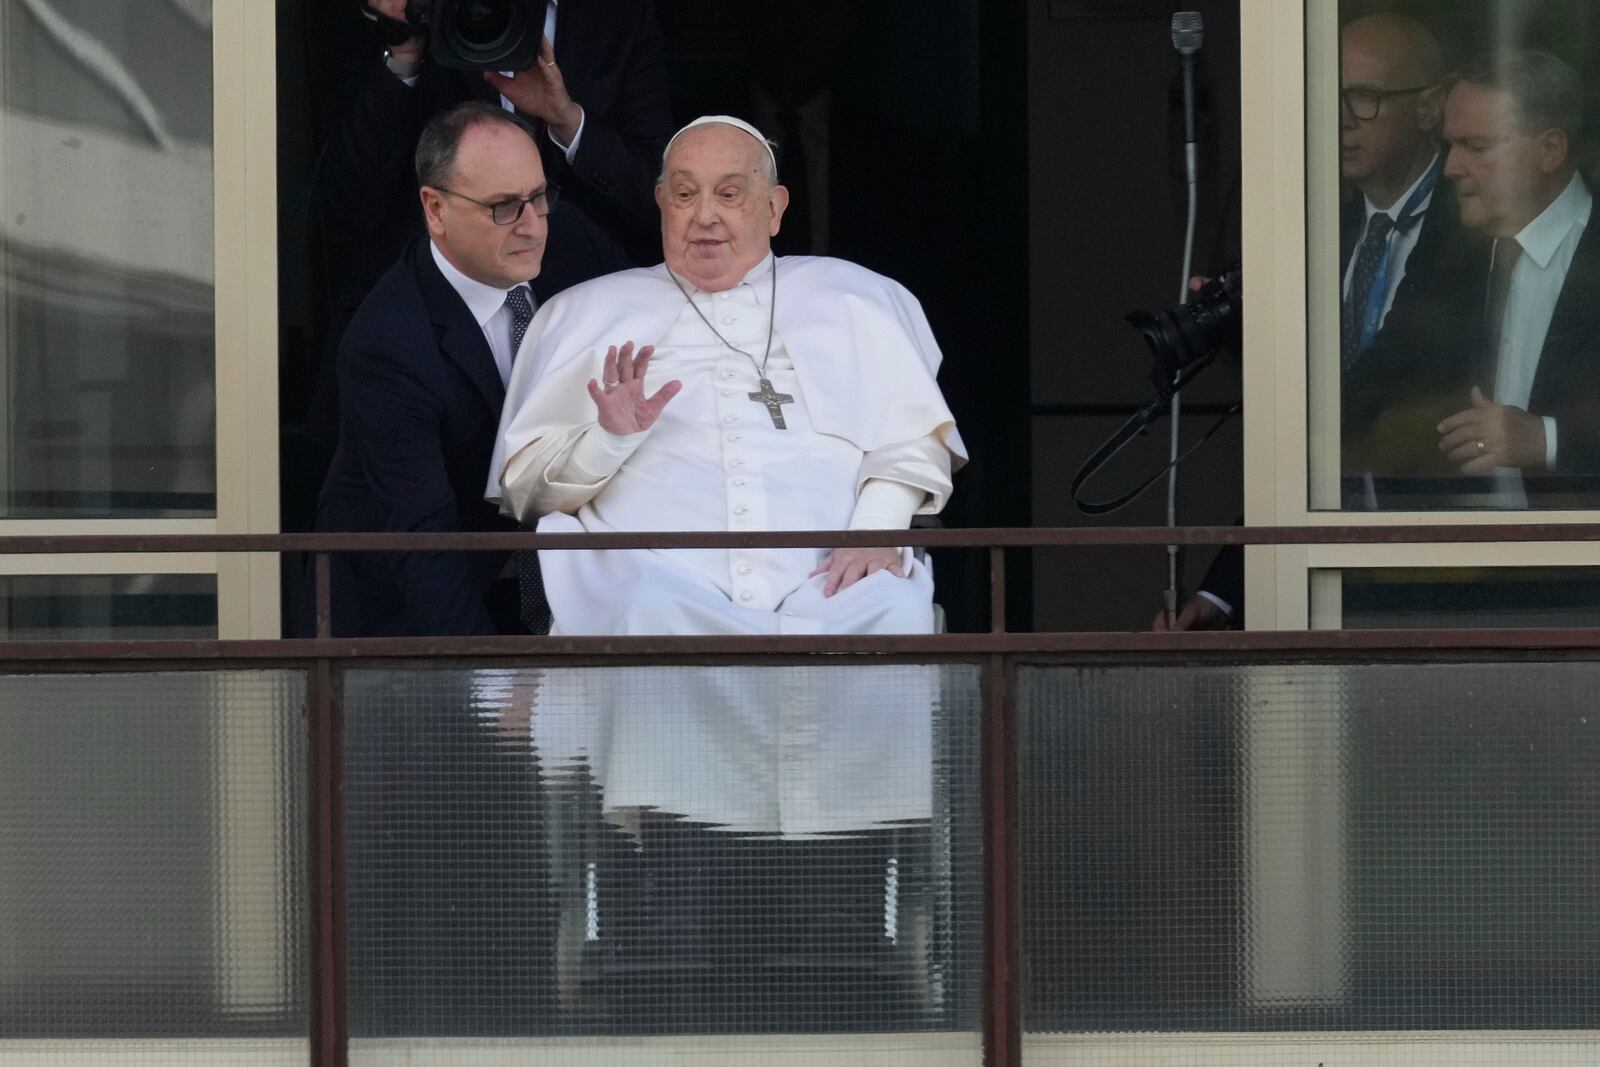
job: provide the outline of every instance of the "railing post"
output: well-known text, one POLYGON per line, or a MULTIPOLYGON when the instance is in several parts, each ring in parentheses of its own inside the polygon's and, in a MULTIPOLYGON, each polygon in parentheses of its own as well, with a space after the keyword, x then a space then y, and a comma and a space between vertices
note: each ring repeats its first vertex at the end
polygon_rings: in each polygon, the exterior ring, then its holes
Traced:
POLYGON ((984 849, 983 1026, 984 1063, 989 1067, 1019 1067, 1021 1060, 1021 1004, 1018 943, 1019 859, 1017 836, 1018 788, 1013 662, 1007 655, 993 654, 985 662, 982 737, 983 792, 982 814, 984 849))
POLYGON ((991 633, 1004 633, 1006 629, 1006 565, 1005 548, 998 546, 989 546, 990 566, 990 595, 991 633))
POLYGON ((315 610, 315 636, 320 639, 325 639, 331 636, 331 575, 329 554, 325 552, 318 552, 313 555, 315 610))
MULTIPOLYGON (((310 805, 312 886, 311 931, 313 946, 311 974, 311 1067, 347 1067, 346 906, 343 819, 343 744, 342 713, 331 660, 322 657, 314 662, 311 672, 311 747, 312 801, 310 805)), ((326 556, 318 556, 318 564, 325 563, 326 556)))

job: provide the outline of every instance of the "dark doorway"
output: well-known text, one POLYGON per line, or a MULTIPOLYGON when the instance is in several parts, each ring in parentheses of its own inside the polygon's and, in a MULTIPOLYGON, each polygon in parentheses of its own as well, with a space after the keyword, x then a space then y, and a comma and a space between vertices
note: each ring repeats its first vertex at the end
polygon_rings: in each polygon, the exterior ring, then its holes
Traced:
MULTIPOLYGON (((752 119, 790 152, 784 181, 803 186, 806 212, 786 220, 783 251, 839 255, 897 279, 920 298, 945 355, 941 381, 973 460, 957 478, 955 495, 942 520, 951 527, 1030 524, 1026 15, 1023 5, 965 0, 762 0, 675 0, 656 6, 666 41, 676 117, 682 122, 703 113, 729 113, 752 119)), ((331 351, 316 221, 309 212, 315 171, 351 64, 374 49, 355 13, 359 0, 279 0, 281 390, 283 527, 307 530, 334 439, 323 397, 331 351)), ((939 593, 953 631, 987 628, 987 562, 974 553, 938 559, 939 593)), ((1015 628, 1029 625, 1028 578, 1020 566, 1012 573, 1015 628)))

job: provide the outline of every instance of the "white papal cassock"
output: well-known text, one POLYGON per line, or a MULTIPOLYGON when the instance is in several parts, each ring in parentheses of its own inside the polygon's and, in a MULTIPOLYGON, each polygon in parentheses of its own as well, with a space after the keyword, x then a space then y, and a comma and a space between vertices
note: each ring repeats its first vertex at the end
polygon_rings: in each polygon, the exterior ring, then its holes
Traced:
MULTIPOLYGON (((841 260, 804 257, 777 260, 776 315, 765 377, 789 397, 782 430, 749 394, 760 388, 757 367, 728 344, 764 358, 775 261, 770 256, 730 290, 689 294, 728 345, 708 328, 663 267, 625 272, 575 287, 544 304, 527 331, 510 385, 488 495, 542 532, 793 530, 882 525, 858 513, 858 497, 869 480, 908 488, 925 514, 941 509, 964 450, 934 377, 940 357, 919 304, 898 283, 841 260), (627 341, 657 346, 646 379, 647 394, 674 378, 685 386, 646 433, 618 439, 599 430, 586 383, 600 378, 606 348, 627 341)), ((929 714, 937 692, 932 668, 820 668, 790 669, 589 670, 548 674, 536 719, 536 740, 547 759, 583 752, 606 793, 607 808, 653 807, 739 830, 810 833, 928 816, 929 714), (842 699, 853 688, 871 699, 842 699)), ((912 633, 932 631, 932 577, 925 563, 905 552, 906 579, 882 571, 826 599, 814 571, 825 549, 541 552, 541 567, 558 634, 912 633)))

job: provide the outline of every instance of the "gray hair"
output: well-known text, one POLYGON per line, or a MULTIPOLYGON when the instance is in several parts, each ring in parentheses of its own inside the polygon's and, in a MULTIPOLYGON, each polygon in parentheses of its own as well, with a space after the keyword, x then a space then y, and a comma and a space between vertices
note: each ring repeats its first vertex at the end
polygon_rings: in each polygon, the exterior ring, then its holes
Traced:
POLYGON ((414 164, 418 185, 439 188, 449 184, 453 176, 456 154, 460 143, 467 131, 477 126, 499 123, 520 130, 538 145, 531 128, 521 118, 499 106, 483 101, 470 101, 458 105, 430 120, 421 133, 414 156, 414 164))
POLYGON ((1536 133, 1553 128, 1562 130, 1574 146, 1582 140, 1585 117, 1584 87, 1578 72, 1562 59, 1546 51, 1527 49, 1483 54, 1455 73, 1447 80, 1447 87, 1466 84, 1502 92, 1510 99, 1514 119, 1525 133, 1536 133))

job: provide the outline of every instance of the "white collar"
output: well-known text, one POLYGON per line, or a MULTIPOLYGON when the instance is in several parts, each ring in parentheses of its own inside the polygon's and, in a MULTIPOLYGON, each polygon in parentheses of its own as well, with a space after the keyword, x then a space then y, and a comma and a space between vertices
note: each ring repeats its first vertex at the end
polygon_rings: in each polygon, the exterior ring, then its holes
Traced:
MULTIPOLYGON (((770 250, 765 257, 747 272, 739 282, 725 290, 718 290, 724 292, 737 288, 741 285, 749 285, 756 290, 758 297, 766 292, 763 287, 755 286, 755 282, 763 278, 774 269, 775 255, 770 250)), ((682 278, 691 295, 701 295, 709 292, 691 283, 687 278, 682 278)), ((670 274, 670 269, 663 266, 670 274)))
MULTIPOLYGON (((1397 213, 1405 207, 1409 200, 1438 162, 1437 152, 1415 181, 1386 209, 1377 208, 1369 197, 1363 195, 1366 211, 1366 221, 1370 222, 1375 214, 1385 214, 1398 221, 1397 213)), ((1433 194, 1431 192, 1417 207, 1419 211, 1430 203, 1433 194)))
POLYGON ((1536 218, 1514 237, 1525 253, 1542 269, 1547 266, 1574 227, 1585 226, 1591 213, 1593 196, 1579 174, 1575 174, 1560 195, 1536 218))
POLYGON ((484 328, 490 318, 503 307, 509 290, 520 287, 499 288, 479 282, 465 275, 450 262, 434 242, 430 239, 430 248, 435 262, 451 286, 461 297, 480 328, 484 328))

